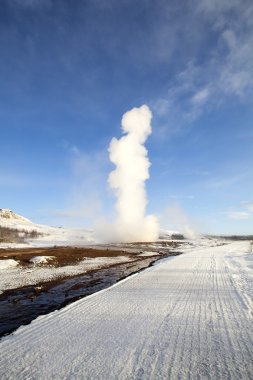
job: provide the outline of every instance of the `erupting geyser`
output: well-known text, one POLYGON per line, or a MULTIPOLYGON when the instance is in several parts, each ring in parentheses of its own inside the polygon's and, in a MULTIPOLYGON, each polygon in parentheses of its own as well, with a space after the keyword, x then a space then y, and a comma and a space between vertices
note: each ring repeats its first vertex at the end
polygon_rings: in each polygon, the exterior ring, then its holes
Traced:
POLYGON ((145 187, 145 182, 149 177, 149 171, 150 163, 147 154, 147 150, 144 146, 145 141, 152 131, 151 126, 151 122, 152 114, 148 106, 143 105, 139 108, 134 108, 123 115, 122 122, 122 128, 124 135, 119 139, 113 138, 109 146, 110 160, 116 165, 116 169, 110 173, 108 181, 111 188, 115 191, 117 198, 116 208, 117 212, 117 221, 110 227, 111 231, 107 231, 107 239, 111 241, 129 242, 144 241, 155 241, 159 235, 159 226, 157 218, 153 215, 145 216, 145 211, 147 204, 147 199, 145 187))

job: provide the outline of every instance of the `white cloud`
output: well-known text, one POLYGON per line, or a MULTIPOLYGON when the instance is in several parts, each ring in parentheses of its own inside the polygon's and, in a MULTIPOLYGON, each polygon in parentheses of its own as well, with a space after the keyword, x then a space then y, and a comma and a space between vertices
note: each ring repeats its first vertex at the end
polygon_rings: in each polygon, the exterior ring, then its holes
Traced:
MULTIPOLYGON (((202 15, 210 22, 218 36, 217 44, 210 64, 207 68, 207 75, 211 68, 211 73, 215 74, 217 81, 214 86, 216 94, 223 95, 236 95, 245 98, 252 93, 253 87, 253 51, 252 47, 253 43, 253 3, 247 0, 243 2, 236 0, 231 0, 211 1, 207 0, 202 2, 197 2, 197 11, 202 15)), ((209 77, 209 82, 215 78, 209 77)))
POLYGON ((155 104, 155 109, 156 113, 160 116, 163 116, 167 114, 169 107, 169 100, 167 99, 163 99, 161 98, 160 100, 159 98, 155 104))
POLYGON ((246 0, 242 3, 238 0, 204 0, 200 2, 196 0, 191 16, 193 24, 199 25, 199 33, 203 33, 206 37, 212 39, 212 43, 206 43, 204 52, 199 39, 195 36, 197 53, 194 57, 190 55, 184 69, 178 72, 174 77, 174 81, 169 86, 167 94, 153 102, 153 109, 164 129, 166 125, 165 121, 169 120, 168 130, 175 125, 178 132, 190 124, 204 113, 218 107, 232 97, 237 97, 243 102, 252 102, 253 96, 253 1, 246 0), (207 24, 203 32, 201 20, 207 24))
POLYGON ((196 8, 198 12, 203 13, 208 15, 212 14, 218 16, 222 14, 223 12, 228 11, 236 7, 238 7, 242 5, 242 4, 241 0, 203 0, 200 2, 196 0, 195 0, 196 8))
POLYGON ((192 98, 192 103, 196 105, 200 105, 204 104, 207 100, 210 94, 210 90, 209 92, 208 88, 204 88, 204 89, 197 91, 193 97, 192 98))
POLYGON ((226 188, 231 186, 246 178, 247 178, 250 173, 251 172, 247 171, 233 176, 224 177, 220 178, 213 178, 209 179, 205 182, 205 186, 208 188, 213 189, 226 188))
POLYGON ((241 207, 248 211, 249 212, 253 214, 253 202, 243 201, 245 202, 241 202, 241 207))
POLYGON ((225 212, 225 214, 229 219, 238 220, 242 220, 253 219, 253 202, 246 201, 242 201, 242 202, 231 210, 225 212))
POLYGON ((240 220, 249 219, 251 216, 251 214, 245 211, 230 211, 226 213, 226 214, 229 219, 240 220))

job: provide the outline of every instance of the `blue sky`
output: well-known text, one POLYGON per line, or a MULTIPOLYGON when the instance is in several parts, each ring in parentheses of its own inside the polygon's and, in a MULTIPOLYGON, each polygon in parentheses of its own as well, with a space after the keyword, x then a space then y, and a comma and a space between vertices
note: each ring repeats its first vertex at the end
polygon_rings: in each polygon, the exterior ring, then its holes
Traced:
POLYGON ((107 175, 113 168, 109 161, 107 149, 112 136, 119 137, 122 114, 133 107, 147 104, 153 112, 153 132, 147 143, 152 164, 147 188, 149 201, 148 212, 158 214, 165 227, 174 228, 172 209, 180 209, 190 223, 200 232, 221 233, 253 233, 253 227, 253 48, 253 5, 251 0, 205 0, 201 1, 129 0, 2 0, 0 4, 0 147, 0 207, 9 208, 39 223, 73 226, 88 226, 102 216, 113 217, 114 197, 107 185, 107 175))

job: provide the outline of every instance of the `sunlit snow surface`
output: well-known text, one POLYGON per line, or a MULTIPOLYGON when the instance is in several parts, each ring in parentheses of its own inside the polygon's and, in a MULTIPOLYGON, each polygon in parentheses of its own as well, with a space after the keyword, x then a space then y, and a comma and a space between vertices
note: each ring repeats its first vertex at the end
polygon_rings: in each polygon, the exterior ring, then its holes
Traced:
POLYGON ((55 258, 55 256, 36 256, 34 257, 29 260, 30 262, 31 263, 35 265, 45 264, 49 262, 55 258))
POLYGON ((252 247, 249 242, 236 242, 220 246, 209 247, 210 241, 205 246, 188 248, 183 255, 164 260, 158 264, 107 289, 85 298, 49 315, 40 317, 29 325, 18 329, 13 335, 2 339, 0 343, 0 379, 163 379, 252 379, 253 369, 253 314, 252 297, 253 263, 252 247))
POLYGON ((18 267, 18 262, 16 260, 12 259, 7 259, 3 260, 0 260, 0 270, 5 270, 6 272, 6 269, 15 268, 17 265, 18 267))
POLYGON ((159 255, 159 252, 148 251, 144 251, 143 253, 138 254, 138 256, 142 257, 155 256, 159 255))
MULTIPOLYGON (((50 258, 53 259, 53 256, 35 256, 32 260, 34 265, 31 267, 20 267, 9 264, 10 265, 5 264, 5 270, 1 270, 0 281, 0 294, 7 289, 13 289, 24 286, 37 284, 41 282, 50 281, 59 278, 64 278, 64 277, 77 275, 93 269, 97 269, 102 268, 108 265, 116 264, 130 261, 129 257, 123 256, 89 258, 85 259, 74 265, 67 265, 59 267, 56 267, 52 265, 44 266, 42 264, 50 263, 50 258)), ((0 270, 2 261, 7 262, 16 260, 0 260, 0 270)))

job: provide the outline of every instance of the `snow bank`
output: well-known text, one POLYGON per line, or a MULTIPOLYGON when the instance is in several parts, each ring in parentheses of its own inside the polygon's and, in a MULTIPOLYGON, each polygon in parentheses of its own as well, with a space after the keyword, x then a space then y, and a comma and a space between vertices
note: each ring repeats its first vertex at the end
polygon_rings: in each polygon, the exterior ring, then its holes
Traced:
POLYGON ((159 255, 159 252, 151 251, 145 251, 140 254, 137 255, 141 257, 155 256, 159 255))
POLYGON ((32 258, 28 261, 34 264, 35 265, 43 264, 47 263, 55 258, 55 256, 36 256, 32 258))
POLYGON ((84 265, 87 269, 100 268, 108 265, 109 264, 115 264, 119 263, 130 262, 129 257, 123 256, 118 256, 116 257, 103 257, 89 258, 85 258, 85 259, 81 261, 81 265, 84 265))
MULTIPOLYGON (((0 280, 0 294, 7 289, 14 289, 22 286, 35 285, 39 283, 53 280, 59 278, 78 275, 86 272, 90 270, 98 269, 110 265, 126 262, 129 262, 135 259, 123 256, 107 257, 88 258, 79 262, 77 265, 68 265, 60 267, 48 266, 39 265, 44 263, 40 262, 42 256, 38 257, 33 257, 35 266, 28 268, 18 268, 10 267, 1 273, 0 280)), ((44 256, 47 260, 49 256, 44 256)), ((9 261, 15 261, 14 259, 9 261)))
POLYGON ((8 269, 11 268, 15 268, 18 264, 19 263, 15 260, 11 259, 5 259, 7 260, 3 259, 5 260, 0 260, 0 270, 8 269))

